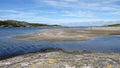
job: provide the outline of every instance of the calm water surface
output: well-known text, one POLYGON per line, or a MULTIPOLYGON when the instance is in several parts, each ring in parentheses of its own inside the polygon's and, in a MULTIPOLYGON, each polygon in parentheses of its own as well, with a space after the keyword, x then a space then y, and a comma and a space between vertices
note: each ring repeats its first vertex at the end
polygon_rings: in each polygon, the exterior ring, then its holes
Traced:
POLYGON ((11 55, 18 55, 27 53, 32 52, 36 52, 42 49, 43 48, 54 47, 61 48, 67 51, 78 51, 87 50, 95 52, 116 52, 120 53, 120 35, 114 35, 108 36, 96 37, 91 40, 85 41, 66 41, 62 42, 56 41, 55 42, 51 41, 39 41, 25 40, 13 38, 13 36, 25 34, 28 34, 35 33, 41 30, 43 30, 46 28, 0 28, 0 57, 11 55))

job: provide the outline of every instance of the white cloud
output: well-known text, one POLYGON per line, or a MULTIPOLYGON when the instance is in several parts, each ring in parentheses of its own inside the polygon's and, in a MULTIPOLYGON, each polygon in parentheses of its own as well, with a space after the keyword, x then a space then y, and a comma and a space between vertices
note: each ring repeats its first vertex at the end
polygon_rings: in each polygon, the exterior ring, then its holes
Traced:
MULTIPOLYGON (((102 24, 100 25, 104 24, 108 23, 107 24, 112 21, 115 21, 116 24, 116 21, 119 21, 119 19, 97 19, 91 18, 93 19, 87 19, 73 18, 72 19, 66 18, 57 18, 59 19, 47 17, 37 16, 33 13, 31 12, 24 12, 24 14, 22 13, 17 14, 17 15, 13 13, 12 13, 8 15, 4 15, 2 16, 1 14, 0 18, 3 19, 13 19, 17 20, 26 21, 34 23, 39 23, 54 24, 58 24, 67 26, 67 25, 71 26, 72 24, 72 26, 76 25, 80 26, 78 25, 85 25, 83 24, 88 25, 96 25, 94 24, 98 25, 96 24, 102 24)), ((66 11, 66 12, 63 13, 70 13, 66 11)))
POLYGON ((78 9, 85 9, 98 10, 107 10, 108 8, 108 12, 110 10, 115 10, 119 8, 120 8, 120 6, 115 4, 114 3, 120 0, 37 0, 37 2, 42 3, 42 2, 46 4, 47 5, 49 5, 53 7, 60 8, 65 8, 78 9))
POLYGON ((69 2, 78 2, 78 0, 64 0, 62 1, 69 2))
POLYGON ((0 12, 5 12, 16 13, 20 13, 20 11, 12 10, 0 10, 0 12))
POLYGON ((88 11, 82 11, 78 10, 80 11, 72 11, 74 12, 68 11, 64 11, 61 15, 61 16, 74 17, 79 17, 92 18, 96 16, 92 13, 88 11))
POLYGON ((8 14, 1 14, 0 17, 2 19, 7 19, 24 20, 30 22, 49 23, 47 24, 62 24, 66 25, 71 24, 81 24, 79 23, 83 24, 85 23, 92 24, 92 22, 96 22, 101 21, 104 23, 106 22, 109 21, 115 21, 119 19, 113 19, 109 17, 105 19, 101 18, 103 17, 98 17, 103 15, 104 18, 104 16, 108 17, 106 16, 110 16, 112 17, 113 15, 120 16, 120 5, 113 4, 118 1, 120 0, 36 0, 34 1, 39 2, 38 6, 40 5, 40 9, 42 7, 52 8, 50 9, 52 10, 48 9, 49 10, 45 9, 39 10, 37 6, 37 9, 35 10, 29 10, 25 11, 15 10, 2 10, 1 8, 0 12, 3 13, 10 13, 8 14), (106 21, 104 22, 102 21, 106 21))
POLYGON ((47 5, 51 7, 52 9, 52 7, 62 9, 64 9, 64 11, 70 11, 67 13, 61 13, 63 14, 59 13, 59 16, 75 17, 81 17, 86 18, 90 17, 95 18, 99 17, 99 10, 101 13, 100 15, 105 15, 112 16, 114 13, 116 16, 120 15, 119 12, 120 14, 120 8, 119 10, 120 6, 120 5, 114 4, 120 0, 37 0, 37 2, 42 3, 44 3, 44 5, 47 5), (71 10, 66 10, 69 9, 71 10), (88 11, 89 9, 89 13, 88 11), (82 10, 84 11, 81 11, 82 10))

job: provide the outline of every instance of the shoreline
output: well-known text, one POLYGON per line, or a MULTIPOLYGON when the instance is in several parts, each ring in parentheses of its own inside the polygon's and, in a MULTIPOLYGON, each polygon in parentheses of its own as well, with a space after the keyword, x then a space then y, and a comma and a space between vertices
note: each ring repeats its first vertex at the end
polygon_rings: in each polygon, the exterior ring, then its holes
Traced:
POLYGON ((78 68, 80 64, 81 68, 83 67, 81 66, 87 65, 85 66, 90 66, 92 65, 94 67, 97 65, 103 68, 103 67, 107 67, 106 66, 111 64, 114 67, 112 68, 117 68, 116 66, 120 67, 120 54, 118 53, 81 53, 77 54, 67 53, 58 49, 59 50, 49 52, 45 52, 41 53, 42 52, 32 53, 23 55, 10 58, 3 60, 0 61, 0 64, 1 64, 0 67, 1 68, 5 68, 9 66, 9 68, 15 68, 19 66, 23 68, 25 68, 29 67, 33 65, 36 67, 40 67, 44 65, 43 64, 47 67, 44 68, 51 68, 49 67, 55 68, 57 68, 53 66, 60 65, 62 64, 60 63, 65 63, 63 64, 62 65, 62 66, 66 66, 66 64, 70 66, 72 65, 73 66, 78 66, 78 68), (8 63, 6 64, 2 64, 2 63, 8 63), (105 66, 104 64, 105 61, 105 66))
POLYGON ((31 52, 23 54, 16 55, 14 54, 9 55, 0 57, 0 61, 9 59, 17 57, 20 57, 25 55, 34 54, 41 53, 45 53, 58 52, 62 52, 68 54, 76 55, 85 54, 100 54, 98 53, 103 54, 120 54, 119 52, 95 52, 87 50, 77 51, 67 51, 60 48, 44 48, 36 52, 31 52))
MULTIPOLYGON (((67 52, 62 49, 56 48, 45 48, 38 52, 34 52, 21 55, 13 56, 10 57, 2 60, 0 60, 0 68, 14 68, 18 67, 27 68, 41 68, 42 66, 46 66, 43 68, 58 68, 55 66, 62 66, 59 68, 62 68, 64 65, 64 68, 67 68, 66 65, 72 68, 76 67, 83 68, 95 68, 99 67, 103 68, 107 68, 111 66, 113 67, 111 68, 119 68, 120 66, 120 53, 106 52, 108 53, 100 52, 92 52, 85 50, 81 52, 67 52)), ((35 40, 40 40, 39 33, 40 35, 46 37, 46 36, 45 34, 44 36, 44 32, 48 34, 49 34, 49 30, 53 36, 49 36, 52 37, 56 35, 56 37, 59 37, 60 34, 58 32, 62 31, 66 33, 62 33, 62 35, 69 37, 72 35, 73 36, 77 34, 79 36, 78 34, 80 33, 84 35, 84 34, 90 36, 90 40, 92 37, 99 36, 103 36, 115 34, 120 34, 119 29, 115 29, 103 28, 99 27, 101 28, 81 28, 83 29, 76 28, 72 29, 70 28, 58 29, 43 30, 42 32, 34 34, 27 35, 21 36, 23 37, 22 39, 20 35, 20 39, 35 40), (26 36, 30 38, 33 36, 38 37, 38 39, 28 39, 24 37, 26 36), (43 33, 43 35, 41 35, 42 33, 43 33), (54 31, 55 30, 55 34, 54 31), (97 34, 96 32, 97 30, 97 34), (88 34, 85 34, 86 33, 88 34)), ((63 40, 58 40, 61 41, 65 41, 63 40)), ((57 41, 56 40, 52 40, 53 41, 57 41)), ((52 41, 51 40, 49 40, 47 41, 52 41)), ((69 39, 65 40, 66 41, 69 39)), ((76 41, 75 39, 74 41, 76 41)), ((79 39, 78 41, 80 41, 79 39)))
MULTIPOLYGON (((0 61, 3 60, 4 60, 16 57, 21 56, 27 55, 30 54, 43 53, 57 52, 62 52, 68 54, 74 54, 72 55, 77 54, 81 54, 94 53, 94 52, 89 51, 85 50, 79 51, 81 52, 75 51, 66 51, 60 48, 44 48, 36 52, 31 52, 23 54, 16 55, 12 54, 7 56, 4 56, 0 57, 0 61)), ((102 51, 102 53, 103 53, 103 52, 102 51)), ((117 53, 116 52, 116 54, 117 54, 117 53)))

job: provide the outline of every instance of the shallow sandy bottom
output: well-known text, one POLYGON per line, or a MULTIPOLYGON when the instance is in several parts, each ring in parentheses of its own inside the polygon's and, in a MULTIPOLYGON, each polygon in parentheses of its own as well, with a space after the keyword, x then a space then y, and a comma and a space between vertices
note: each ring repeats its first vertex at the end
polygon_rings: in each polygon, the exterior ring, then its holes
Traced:
POLYGON ((17 38, 25 39, 32 40, 38 40, 53 41, 68 41, 83 40, 87 40, 91 39, 91 37, 99 36, 110 35, 120 35, 120 27, 100 27, 96 28, 86 28, 82 29, 78 28, 66 28, 56 29, 52 29, 44 30, 38 33, 34 34, 21 36, 17 36, 17 38))

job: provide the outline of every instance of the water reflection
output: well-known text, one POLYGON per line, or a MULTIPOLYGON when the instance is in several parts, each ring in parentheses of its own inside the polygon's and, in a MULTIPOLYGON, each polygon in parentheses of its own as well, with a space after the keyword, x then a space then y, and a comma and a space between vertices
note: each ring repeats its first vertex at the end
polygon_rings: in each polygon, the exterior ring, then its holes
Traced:
POLYGON ((54 41, 39 41, 25 40, 13 38, 12 36, 24 34, 33 33, 37 32, 44 29, 45 28, 0 28, 0 56, 15 55, 26 54, 24 53, 35 52, 41 50, 42 48, 51 47, 61 48, 67 51, 79 51, 86 50, 96 52, 120 52, 120 35, 114 35, 108 36, 96 37, 91 40, 87 41, 67 41, 63 42, 65 41, 61 42, 57 41, 53 42, 54 41))

